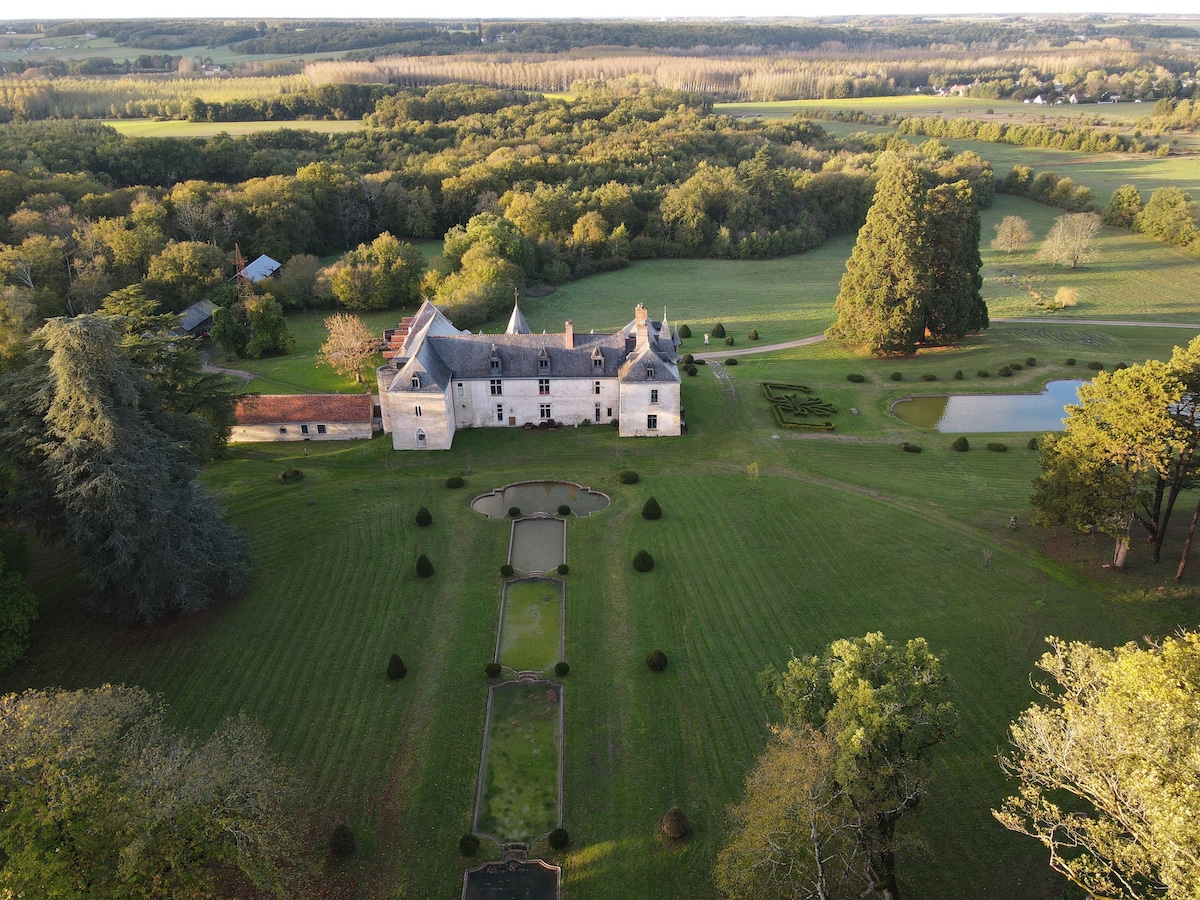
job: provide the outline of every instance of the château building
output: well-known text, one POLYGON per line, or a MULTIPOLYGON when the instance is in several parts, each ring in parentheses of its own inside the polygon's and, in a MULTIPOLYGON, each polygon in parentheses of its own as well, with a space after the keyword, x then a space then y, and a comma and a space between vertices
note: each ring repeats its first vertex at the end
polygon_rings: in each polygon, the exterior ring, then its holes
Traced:
POLYGON ((504 334, 476 334, 458 329, 434 304, 426 300, 414 316, 404 319, 398 328, 385 334, 387 362, 376 371, 383 430, 391 434, 394 449, 450 449, 457 429, 491 427, 532 427, 547 423, 566 425, 617 423, 622 437, 676 436, 681 434, 680 378, 676 354, 680 341, 665 322, 653 322, 643 304, 637 306, 633 321, 613 334, 576 333, 569 319, 562 334, 533 334, 516 304, 504 334))

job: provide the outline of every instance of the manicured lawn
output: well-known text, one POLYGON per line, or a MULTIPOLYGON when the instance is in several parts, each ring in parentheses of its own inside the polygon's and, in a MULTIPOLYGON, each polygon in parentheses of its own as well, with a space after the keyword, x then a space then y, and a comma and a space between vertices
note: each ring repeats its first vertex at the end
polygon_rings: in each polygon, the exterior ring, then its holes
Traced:
POLYGON ((558 738, 562 692, 558 685, 543 682, 523 683, 512 682, 493 688, 483 803, 477 822, 478 830, 501 841, 530 841, 554 829, 558 823, 558 738))
MULTIPOLYGON (((1158 568, 1136 552, 1129 573, 1101 570, 1105 541, 1068 540, 1029 526, 1028 496, 1038 462, 1024 435, 998 435, 1008 453, 951 452, 952 437, 904 425, 886 412, 891 400, 932 386, 958 391, 1033 389, 1047 378, 1077 375, 1091 358, 1111 365, 1164 356, 1192 330, 998 322, 982 337, 903 360, 867 360, 828 342, 741 360, 723 387, 707 365, 682 383, 690 437, 621 441, 610 428, 461 431, 449 453, 396 453, 384 437, 369 442, 235 446, 203 476, 249 541, 256 568, 244 595, 150 630, 92 620, 78 613, 79 582, 69 557, 32 545, 36 586, 45 599, 28 659, 0 679, 0 689, 129 682, 163 694, 175 724, 204 732, 240 709, 263 722, 279 755, 297 773, 314 848, 324 848, 334 823, 348 821, 359 836, 360 854, 329 879, 371 897, 458 895, 465 866, 456 843, 471 828, 488 698, 483 667, 495 654, 508 527, 468 508, 474 494, 524 479, 561 479, 587 484, 611 496, 611 508, 568 525, 567 646, 571 664, 565 712, 564 818, 573 846, 559 858, 571 898, 713 898, 709 870, 746 772, 764 745, 773 714, 754 681, 762 667, 874 629, 897 641, 923 635, 946 661, 962 732, 935 755, 929 795, 905 831, 900 877, 909 895, 938 900, 963 897, 1046 897, 1060 893, 1037 843, 1005 833, 989 814, 1008 789, 995 761, 1009 721, 1034 697, 1028 681, 1047 634, 1110 645, 1199 623, 1195 592, 1170 583, 1185 521, 1176 521, 1158 568), (758 382, 804 383, 840 409, 832 436, 780 430, 758 382), (697 827, 690 842, 667 846, 656 834, 664 811, 678 803, 697 827), (409 676, 393 683, 384 674, 391 653, 404 656, 409 676), (630 560, 643 547, 658 561, 651 573, 635 573, 630 560), (650 673, 643 661, 657 647, 671 660, 665 673, 650 673), (1002 380, 995 370, 1033 356, 1036 364, 1002 380), (639 512, 653 494, 665 515, 650 523, 639 512), (293 466, 306 474, 298 484, 279 485, 277 473, 293 466), (436 576, 417 580, 414 560, 425 552, 436 576), (422 505, 435 523, 419 530, 412 521, 422 505), (626 467, 642 474, 637 486, 617 482, 626 467), (448 491, 445 478, 465 474, 468 488, 448 491), (901 453, 901 440, 924 445, 922 454, 901 453)), ((694 328, 684 351, 700 349, 702 329, 721 319, 740 342, 752 326, 769 342, 814 333, 828 324, 848 238, 814 253, 766 263, 651 261, 522 303, 535 328, 613 328, 627 323, 639 299, 694 328)), ((1102 258, 1082 272, 1043 271, 1027 256, 984 253, 992 312, 1027 313, 1032 297, 1021 278, 1046 293, 1061 277, 1082 285, 1077 317, 1186 320, 1196 264, 1141 238, 1106 234, 1102 258)), ((321 389, 323 374, 312 366, 325 312, 288 317, 301 349, 292 357, 251 363, 263 391, 321 389)), ((1010 210, 1045 228, 1055 212, 1005 197, 983 226, 1010 210)), ((401 317, 390 310, 368 319, 379 330, 401 317)))

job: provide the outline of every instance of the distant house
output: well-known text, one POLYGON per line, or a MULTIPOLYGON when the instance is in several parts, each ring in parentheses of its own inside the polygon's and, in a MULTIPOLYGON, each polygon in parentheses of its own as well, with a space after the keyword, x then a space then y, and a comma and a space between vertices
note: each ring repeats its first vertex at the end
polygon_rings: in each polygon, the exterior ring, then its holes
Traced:
POLYGON ((211 330, 213 323, 213 316, 218 305, 207 299, 202 299, 190 305, 180 315, 180 321, 179 330, 193 337, 202 337, 211 330))
POLYGON ((369 392, 354 394, 250 395, 239 400, 236 410, 236 422, 231 431, 230 440, 234 442, 258 442, 320 440, 348 440, 371 438, 374 428, 374 399, 369 392))
POLYGON ((281 263, 264 254, 245 266, 238 274, 247 278, 256 283, 272 276, 280 269, 281 263))

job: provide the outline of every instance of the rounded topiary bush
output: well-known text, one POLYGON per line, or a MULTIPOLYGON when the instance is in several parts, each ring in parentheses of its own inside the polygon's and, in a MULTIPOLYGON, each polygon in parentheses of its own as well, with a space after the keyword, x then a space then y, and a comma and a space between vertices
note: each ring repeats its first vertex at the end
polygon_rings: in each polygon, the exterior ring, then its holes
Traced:
POLYGON ((687 353, 682 356, 681 360, 682 364, 686 366, 694 363, 694 357, 692 353, 687 353))
POLYGON ((460 837, 459 844, 460 854, 467 857, 471 857, 477 854, 480 848, 480 840, 477 835, 470 833, 465 833, 460 837))
POLYGON ((990 377, 988 370, 981 369, 976 372, 977 377, 984 378, 990 377))
POLYGON ((729 358, 724 361, 726 366, 735 366, 739 363, 737 358, 729 358))
POLYGON ((447 478, 445 482, 445 486, 451 489, 463 487, 465 484, 465 479, 461 476, 455 475, 447 478))
POLYGON ((937 376, 933 373, 924 373, 920 376, 922 380, 928 382, 932 382, 937 380, 937 376))
POLYGON ((500 663, 494 661, 485 665, 485 673, 487 677, 493 679, 499 677, 502 671, 502 667, 500 663))
POLYGON ((389 660, 387 668, 387 677, 392 680, 397 680, 405 677, 407 673, 407 667, 402 658, 397 654, 393 653, 389 660))
POLYGON ((356 835, 351 827, 345 823, 339 823, 332 831, 330 838, 330 852, 334 857, 347 858, 354 855, 357 849, 356 835))
POLYGON ((431 577, 434 573, 434 569, 430 560, 425 554, 421 554, 417 559, 415 568, 417 577, 422 578, 431 577))
POLYGON ((962 370, 956 370, 953 376, 954 380, 963 380, 963 374, 962 370))
POLYGON ((725 338, 724 343, 728 346, 733 346, 735 343, 735 339, 731 336, 725 338))
POLYGON ((555 674, 560 677, 563 677, 569 674, 570 668, 569 664, 564 661, 559 661, 554 668, 555 674))
POLYGON ((752 329, 747 336, 749 340, 757 341, 759 339, 759 335, 756 329, 752 329))
POLYGON ((645 549, 641 549, 635 556, 633 562, 633 567, 640 572, 650 572, 654 567, 655 563, 653 557, 645 549))
POLYGON ((988 450, 994 452, 1006 452, 1008 448, 1006 444, 999 442, 990 442, 986 445, 988 450))
POLYGON ((513 506, 508 509, 508 513, 507 513, 510 518, 516 518, 521 516, 521 512, 520 508, 516 506, 513 506))
POLYGON ((280 484, 289 484, 298 482, 304 478, 304 474, 300 469, 285 469, 279 473, 277 477, 280 484))
POLYGON ((569 573, 569 567, 567 563, 562 563, 557 566, 556 570, 557 574, 565 576, 569 573))
POLYGON ((1039 450, 1038 438, 1036 436, 1030 438, 1027 444, 1027 448, 1031 450, 1039 450))
POLYGON ((557 509, 557 513, 561 516, 565 516, 570 515, 571 511, 570 506, 566 504, 561 504, 557 509))
POLYGON ((1006 365, 1001 367, 998 371, 998 375, 1002 377, 1010 377, 1013 373, 1009 366, 1006 365))
POLYGON ((661 649, 655 649, 646 657, 646 665, 651 671, 660 672, 665 671, 668 666, 668 660, 666 655, 661 649))
POLYGON ((722 323, 718 322, 713 328, 711 332, 712 337, 719 338, 723 338, 726 336, 726 332, 722 323))
POLYGON ((550 833, 548 839, 548 843, 552 849, 560 851, 565 849, 569 846, 570 842, 569 832, 565 829, 561 828, 557 828, 550 833))
POLYGON ((1028 367, 1034 367, 1036 364, 1036 358, 1031 356, 1025 360, 1025 365, 1028 367))
POLYGON ((848 381, 854 383, 862 383, 866 380, 865 376, 859 373, 851 373, 846 376, 848 381))
POLYGON ((636 471, 627 469, 619 472, 617 477, 619 482, 623 484, 629 485, 638 484, 640 477, 636 471))
POLYGON ((430 512, 426 507, 422 506, 419 509, 416 515, 416 524, 421 527, 431 525, 433 520, 430 512))
POLYGON ((500 570, 500 574, 504 577, 513 577, 515 570, 511 564, 506 563, 501 565, 500 570))
POLYGON ((695 361, 695 365, 699 366, 703 366, 707 364, 706 360, 698 357, 695 361))
POLYGON ((662 822, 662 830, 665 836, 674 840, 680 840, 689 836, 692 831, 691 822, 678 806, 672 806, 665 815, 662 822))
POLYGON ((697 367, 694 365, 688 365, 685 369, 686 374, 691 377, 695 377, 697 374, 697 367))
POLYGON ((964 436, 960 436, 952 442, 951 449, 957 452, 967 452, 970 448, 968 439, 964 436))
POLYGON ((690 328, 687 324, 679 325, 678 332, 680 339, 686 339, 691 337, 692 335, 690 328))
POLYGON ((1098 361, 1089 361, 1086 366, 1089 370, 1100 371, 1104 369, 1103 363, 1098 361))
POLYGON ((659 520, 662 516, 662 510, 655 497, 651 496, 646 502, 643 507, 642 514, 643 518, 647 520, 659 520))
POLYGON ((903 377, 901 372, 895 371, 890 374, 889 378, 894 381, 901 381, 903 377))
POLYGON ((900 445, 902 450, 907 453, 921 453, 922 449, 920 446, 909 442, 904 442, 900 445))
POLYGON ((1072 366, 1076 365, 1076 358, 1070 357, 1065 360, 1065 365, 1072 366))

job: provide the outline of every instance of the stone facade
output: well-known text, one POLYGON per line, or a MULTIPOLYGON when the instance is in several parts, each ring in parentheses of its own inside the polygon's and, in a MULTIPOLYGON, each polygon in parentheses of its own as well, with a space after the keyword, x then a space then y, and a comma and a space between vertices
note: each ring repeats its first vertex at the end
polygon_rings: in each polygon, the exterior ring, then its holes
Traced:
POLYGON ((561 334, 532 334, 517 306, 503 335, 472 334, 458 329, 428 300, 416 314, 386 336, 388 362, 377 372, 383 428, 391 435, 395 449, 449 449, 458 428, 535 426, 551 420, 559 425, 618 423, 620 436, 676 436, 681 434, 680 379, 676 356, 678 341, 665 323, 652 322, 644 306, 639 305, 630 324, 614 334, 576 334, 570 320, 561 334))

